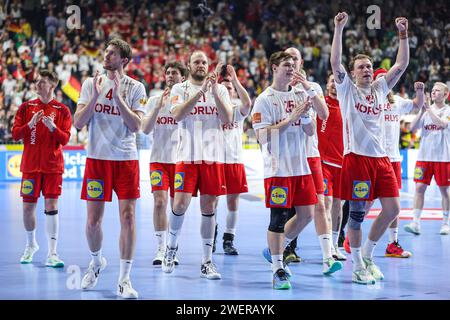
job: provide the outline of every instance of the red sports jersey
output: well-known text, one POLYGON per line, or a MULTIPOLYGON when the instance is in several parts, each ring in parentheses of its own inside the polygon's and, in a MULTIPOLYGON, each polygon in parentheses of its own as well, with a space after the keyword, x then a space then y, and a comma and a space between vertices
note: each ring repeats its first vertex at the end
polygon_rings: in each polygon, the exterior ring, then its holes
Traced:
POLYGON ((322 161, 337 165, 342 166, 344 149, 343 142, 343 125, 341 112, 338 100, 334 99, 329 96, 324 97, 329 110, 329 117, 324 122, 317 116, 317 129, 319 144, 319 150, 322 161))
POLYGON ((20 168, 21 172, 26 173, 40 172, 45 173, 64 173, 64 162, 62 152, 62 146, 68 143, 70 136, 71 123, 72 123, 70 110, 63 104, 55 100, 51 100, 48 104, 44 104, 38 99, 34 99, 23 103, 19 108, 16 114, 12 132, 13 139, 18 140, 23 139, 24 149, 20 168), (56 127, 52 133, 41 120, 31 129, 28 125, 34 114, 40 110, 44 110, 43 116, 49 116, 53 118, 56 127))

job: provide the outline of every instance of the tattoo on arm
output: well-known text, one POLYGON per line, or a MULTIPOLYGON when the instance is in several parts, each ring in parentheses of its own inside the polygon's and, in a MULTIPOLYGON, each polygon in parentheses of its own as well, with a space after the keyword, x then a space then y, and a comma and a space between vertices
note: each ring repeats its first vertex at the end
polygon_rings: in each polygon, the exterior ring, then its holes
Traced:
POLYGON ((346 74, 343 72, 337 71, 337 75, 340 82, 343 82, 344 79, 346 74))

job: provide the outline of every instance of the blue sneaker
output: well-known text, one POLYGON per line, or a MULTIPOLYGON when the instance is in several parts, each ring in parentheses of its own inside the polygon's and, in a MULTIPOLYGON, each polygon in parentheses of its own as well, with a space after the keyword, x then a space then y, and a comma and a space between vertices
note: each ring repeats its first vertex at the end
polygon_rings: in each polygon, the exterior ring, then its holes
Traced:
POLYGON ((272 259, 270 249, 267 247, 263 249, 262 254, 266 260, 270 263, 272 263, 272 259))
POLYGON ((339 261, 337 261, 332 258, 329 258, 323 261, 323 274, 325 275, 329 275, 339 270, 341 270, 343 266, 341 262, 339 261))
POLYGON ((273 289, 278 290, 284 290, 291 289, 291 285, 286 272, 284 271, 286 270, 279 268, 273 275, 273 289))

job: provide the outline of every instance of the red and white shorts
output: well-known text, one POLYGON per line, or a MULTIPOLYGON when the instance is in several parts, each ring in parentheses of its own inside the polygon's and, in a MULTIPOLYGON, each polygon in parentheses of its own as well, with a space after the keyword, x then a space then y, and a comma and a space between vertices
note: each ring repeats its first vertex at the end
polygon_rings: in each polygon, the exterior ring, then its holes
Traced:
POLYGON ((341 168, 324 163, 322 163, 324 188, 325 188, 324 193, 325 196, 330 196, 339 199, 341 198, 341 173, 342 169, 341 168))
POLYGON ((170 190, 170 197, 173 198, 174 196, 174 186, 175 168, 175 164, 167 163, 159 163, 153 162, 155 163, 150 163, 150 176, 151 186, 152 192, 161 190, 166 191, 170 190))
POLYGON ((428 185, 430 185, 431 180, 434 175, 437 186, 450 186, 450 162, 437 162, 417 161, 416 164, 414 174, 414 181, 428 185))
POLYGON ((138 160, 115 161, 87 158, 82 188, 81 199, 91 201, 104 201, 108 202, 112 201, 112 190, 115 191, 119 200, 136 199, 140 197, 139 174, 139 165, 138 160))
POLYGON ((395 161, 397 162, 391 162, 394 172, 396 177, 399 190, 403 189, 402 188, 402 179, 401 166, 401 162, 395 161))
POLYGON ((392 197, 399 197, 399 191, 397 181, 394 170, 388 157, 377 158, 359 155, 350 153, 344 156, 343 165, 341 173, 341 199, 345 200, 362 201, 371 201, 377 198, 392 197))
POLYGON ((213 195, 218 196, 227 194, 224 164, 222 163, 213 163, 207 164, 203 162, 199 164, 193 163, 186 163, 180 162, 176 164, 174 184, 175 192, 191 193, 195 196, 199 190, 201 195, 213 195))
POLYGON ((318 194, 324 194, 325 189, 324 188, 324 180, 323 176, 321 160, 320 157, 312 157, 307 159, 312 175, 317 195, 318 194))
POLYGON ((244 193, 248 192, 248 187, 246 177, 245 168, 244 164, 235 163, 237 164, 225 164, 225 172, 226 184, 227 194, 237 194, 244 193))
POLYGON ((264 179, 266 206, 268 208, 291 208, 298 206, 315 205, 318 201, 314 181, 311 175, 307 175, 303 176, 283 177, 273 177, 264 179))
POLYGON ((21 190, 20 194, 23 199, 23 202, 27 202, 34 203, 38 201, 41 191, 45 199, 57 199, 61 195, 62 189, 62 174, 56 173, 23 173, 22 175, 21 190))

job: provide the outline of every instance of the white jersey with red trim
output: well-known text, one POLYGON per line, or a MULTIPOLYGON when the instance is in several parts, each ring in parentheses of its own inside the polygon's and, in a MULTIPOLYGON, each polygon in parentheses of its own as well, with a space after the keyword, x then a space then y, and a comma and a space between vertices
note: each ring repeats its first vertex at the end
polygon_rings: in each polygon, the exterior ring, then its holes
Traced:
MULTIPOLYGON (((153 142, 151 151, 150 162, 152 163, 156 162, 161 163, 169 163, 173 164, 176 163, 176 154, 178 139, 178 124, 170 112, 171 103, 169 98, 159 112, 152 132, 153 138, 153 142)), ((158 105, 161 95, 150 97, 147 104, 148 112, 150 112, 158 105)))
MULTIPOLYGON (((278 131, 272 130, 268 140, 264 130, 259 131, 259 142, 262 148, 262 152, 264 161, 264 178, 277 177, 285 177, 309 175, 311 172, 307 161, 306 148, 306 135, 299 120, 292 124, 282 132, 278 131)), ((302 96, 302 92, 296 88, 292 88, 287 92, 278 91, 269 86, 265 91, 258 96, 255 102, 252 112, 252 121, 254 130, 262 129, 269 126, 273 126, 288 118, 296 103, 300 103, 302 96)))
POLYGON ((231 123, 225 124, 223 126, 225 149, 225 163, 232 164, 239 163, 243 163, 242 152, 242 144, 243 126, 245 118, 247 117, 249 113, 243 116, 240 110, 242 103, 239 99, 232 99, 233 109, 233 120, 231 123))
POLYGON ((384 107, 385 116, 384 117, 385 121, 386 139, 385 141, 386 145, 385 149, 389 157, 391 162, 397 162, 402 160, 399 149, 400 129, 400 119, 401 115, 410 113, 413 108, 413 104, 412 100, 405 99, 395 94, 394 99, 394 103, 390 104, 387 98, 384 107))
MULTIPOLYGON (((102 75, 102 88, 94 107, 94 113, 88 124, 88 140, 87 157, 90 158, 104 160, 138 160, 138 156, 136 142, 136 134, 129 130, 122 117, 117 103, 114 99, 113 89, 115 85, 113 80, 109 79, 106 75, 102 75)), ((145 107, 147 100, 145 88, 142 83, 125 75, 120 79, 121 95, 131 110, 145 112, 145 107)), ((84 104, 88 103, 93 92, 93 78, 91 77, 83 82, 79 99, 77 104, 84 104)))
POLYGON ((385 128, 383 104, 389 91, 385 77, 381 77, 372 83, 370 87, 365 89, 357 87, 351 80, 346 72, 343 82, 340 84, 336 82, 337 95, 341 108, 343 119, 344 154, 353 153, 360 155, 372 157, 383 157, 387 156, 385 148, 385 128))
MULTIPOLYGON (((219 117, 217 108, 214 97, 210 88, 207 93, 201 96, 189 114, 182 120, 178 122, 178 141, 176 162, 195 162, 204 161, 224 163, 225 157, 224 140, 222 127, 222 123, 219 117)), ((188 80, 184 82, 176 84, 172 87, 171 94, 171 111, 177 106, 184 103, 197 94, 201 87, 193 84, 188 80)), ((218 93, 222 102, 230 107, 231 103, 228 92, 225 86, 218 84, 218 93)))
POLYGON ((417 160, 421 161, 438 162, 450 162, 450 106, 446 105, 442 108, 438 109, 434 104, 429 108, 433 108, 434 113, 440 118, 448 122, 447 127, 436 125, 427 111, 422 117, 419 124, 419 128, 421 128, 421 140, 417 160))

